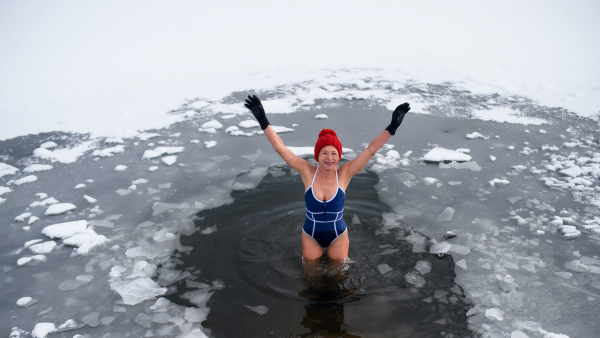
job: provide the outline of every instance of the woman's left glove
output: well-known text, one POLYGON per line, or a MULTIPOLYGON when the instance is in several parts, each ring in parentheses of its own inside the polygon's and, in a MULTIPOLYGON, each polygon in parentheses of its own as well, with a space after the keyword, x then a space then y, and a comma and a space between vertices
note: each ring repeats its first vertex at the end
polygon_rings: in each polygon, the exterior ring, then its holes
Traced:
POLYGON ((251 96, 249 95, 245 102, 245 107, 249 109, 253 114, 259 123, 263 130, 267 128, 270 124, 266 116, 265 111, 263 107, 259 98, 255 95, 251 96))
POLYGON ((395 135, 395 133, 397 129, 400 125, 401 124, 406 113, 411 109, 409 103, 405 102, 397 107, 394 111, 392 115, 392 120, 390 124, 385 128, 391 135, 395 135))

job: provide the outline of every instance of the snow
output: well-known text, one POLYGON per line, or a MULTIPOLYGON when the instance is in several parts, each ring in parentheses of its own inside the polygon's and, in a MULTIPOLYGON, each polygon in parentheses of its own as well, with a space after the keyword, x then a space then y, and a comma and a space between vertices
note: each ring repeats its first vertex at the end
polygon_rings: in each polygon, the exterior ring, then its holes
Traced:
POLYGON ((56 242, 52 241, 49 241, 37 244, 36 244, 29 246, 29 249, 35 254, 42 255, 46 255, 52 252, 53 250, 56 246, 56 242))
POLYGON ((8 193, 12 191, 12 189, 8 188, 9 187, 0 186, 0 196, 1 196, 6 193, 8 193))
POLYGON ((208 148, 214 148, 212 147, 216 146, 217 142, 215 141, 205 141, 204 144, 205 142, 205 147, 208 148))
POLYGON ((318 114, 313 118, 318 119, 328 119, 328 116, 325 114, 318 114))
POLYGON ((59 162, 67 164, 71 163, 76 162, 78 158, 82 156, 87 151, 94 147, 94 141, 86 141, 69 148, 61 148, 53 150, 50 150, 46 148, 38 148, 33 151, 33 155, 40 158, 49 160, 53 162, 59 162))
POLYGON ((31 333, 32 337, 35 338, 44 338, 48 336, 50 334, 57 331, 57 329, 54 323, 37 323, 31 333))
POLYGON ((76 209, 75 205, 71 203, 59 203, 51 205, 46 211, 45 214, 46 216, 62 214, 76 209))
POLYGON ((539 125, 544 124, 549 122, 545 120, 538 118, 534 118, 523 116, 517 111, 510 108, 504 107, 499 107, 488 110, 477 110, 472 112, 473 116, 478 119, 486 121, 504 122, 513 124, 530 125, 539 125))
POLYGON ((162 158, 161 161, 167 165, 169 166, 173 165, 176 161, 177 160, 177 156, 173 156, 175 155, 171 156, 167 156, 162 158))
POLYGON ((462 162, 469 161, 473 158, 471 156, 457 151, 452 150, 438 147, 432 149, 427 153, 421 157, 421 161, 432 162, 448 162, 453 161, 462 162))
MULTIPOLYGON (((258 121, 254 120, 246 120, 241 122, 237 125, 241 128, 251 128, 260 127, 260 125, 258 121)), ((226 131, 227 133, 227 130, 226 131)))
POLYGON ((99 150, 94 150, 91 155, 92 156, 105 157, 111 157, 119 153, 123 153, 125 150, 124 146, 120 145, 116 145, 118 146, 107 148, 106 148, 99 150))
POLYGON ((216 129, 220 129, 224 126, 219 121, 215 120, 211 120, 202 124, 200 128, 205 129, 213 128, 216 129))
POLYGON ((483 139, 487 139, 490 137, 486 137, 481 134, 477 132, 472 132, 474 133, 468 134, 467 133, 466 138, 469 139, 477 139, 479 138, 483 139))
POLYGON ((22 307, 27 307, 33 304, 34 302, 34 300, 30 297, 23 297, 19 299, 18 299, 16 303, 17 306, 22 307))
POLYGON ((152 150, 146 150, 143 155, 141 159, 151 159, 167 154, 171 155, 183 152, 185 148, 183 147, 159 147, 152 150))
POLYGON ((16 168, 12 166, 5 163, 0 162, 0 177, 2 177, 8 175, 12 175, 16 174, 19 170, 16 168))
POLYGON ((62 239, 70 237, 79 234, 85 233, 88 223, 86 220, 81 220, 79 221, 74 221, 54 224, 49 226, 44 227, 42 230, 42 234, 50 238, 55 239, 62 239))
POLYGON ((117 165, 116 167, 115 165, 114 171, 118 172, 127 170, 128 167, 124 165, 117 165))
POLYGON ((41 148, 48 149, 57 147, 57 144, 55 142, 49 141, 44 143, 39 146, 41 148))
POLYGON ((52 169, 53 167, 52 165, 38 164, 30 164, 32 165, 28 165, 25 169, 24 167, 23 172, 27 173, 43 171, 52 169))
POLYGON ((77 247, 76 253, 80 255, 88 255, 92 249, 99 247, 105 244, 108 240, 105 236, 97 234, 93 229, 89 228, 82 232, 74 235, 63 240, 63 242, 65 245, 77 247))
POLYGON ((33 175, 29 175, 21 178, 14 181, 14 184, 19 185, 30 183, 34 182, 38 180, 37 176, 33 175))

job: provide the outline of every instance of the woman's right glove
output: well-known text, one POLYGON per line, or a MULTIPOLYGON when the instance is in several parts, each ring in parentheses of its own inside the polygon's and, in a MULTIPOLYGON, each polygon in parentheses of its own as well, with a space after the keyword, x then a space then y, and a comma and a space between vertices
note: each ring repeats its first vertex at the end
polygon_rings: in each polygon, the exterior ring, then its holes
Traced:
POLYGON ((400 125, 401 124, 406 113, 411 109, 409 103, 406 102, 396 107, 392 115, 392 119, 391 123, 387 126, 385 130, 387 130, 391 135, 395 135, 395 133, 397 129, 400 125))
POLYGON ((259 99, 256 95, 250 96, 245 101, 245 107, 249 109, 253 114, 259 123, 263 130, 267 128, 270 124, 266 116, 265 111, 259 99))

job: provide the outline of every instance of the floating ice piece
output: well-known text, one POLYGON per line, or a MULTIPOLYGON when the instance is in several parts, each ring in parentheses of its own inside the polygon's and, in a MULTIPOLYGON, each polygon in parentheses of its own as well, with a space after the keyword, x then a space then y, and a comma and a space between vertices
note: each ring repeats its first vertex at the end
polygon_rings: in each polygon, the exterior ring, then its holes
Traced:
POLYGON ((23 222, 23 221, 31 216, 31 213, 24 213, 16 217, 15 218, 14 220, 18 222, 23 222))
POLYGON ((387 264, 379 264, 377 267, 377 268, 382 275, 392 270, 392 268, 387 264))
POLYGON ((204 144, 205 142, 205 147, 208 148, 212 148, 216 146, 217 142, 215 141, 205 141, 204 144))
POLYGON ((447 231, 444 236, 444 237, 446 240, 452 238, 457 237, 457 234, 453 231, 447 231))
POLYGON ((431 254, 435 254, 442 255, 447 253, 448 251, 453 246, 449 243, 445 242, 441 242, 433 245, 430 248, 430 252, 431 254))
POLYGON ((123 144, 124 142, 124 140, 120 137, 109 137, 104 140, 104 143, 115 144, 123 144))
POLYGON ((155 158, 163 155, 166 154, 170 155, 179 153, 183 152, 185 148, 183 147, 158 147, 153 150, 146 150, 142 156, 142 160, 155 158))
POLYGON ((317 116, 316 114, 314 118, 317 119, 328 119, 328 116, 325 114, 318 114, 317 116))
POLYGON ((53 250, 56 246, 56 242, 52 241, 46 241, 48 242, 40 243, 29 246, 29 249, 35 254, 42 255, 46 255, 52 252, 53 250))
POLYGON ((47 216, 52 215, 56 215, 68 212, 76 209, 76 206, 70 203, 57 203, 59 204, 54 204, 52 205, 46 210, 45 215, 47 216))
MULTIPOLYGON (((203 308, 186 308, 184 314, 184 319, 189 322, 192 323, 196 323, 194 322, 200 323, 206 320, 208 314, 210 310, 210 309, 205 307, 203 308)), ((192 337, 197 337, 195 336, 189 336, 192 337)))
POLYGON ((38 180, 37 176, 33 175, 29 175, 21 178, 14 181, 14 184, 19 185, 30 183, 34 182, 38 180))
POLYGON ((460 267, 465 270, 467 270, 467 264, 465 260, 466 259, 462 259, 458 261, 455 264, 455 265, 460 267))
POLYGON ((43 171, 49 170, 53 168, 53 166, 52 165, 38 164, 32 164, 23 169, 23 172, 27 173, 43 171))
POLYGON ((78 184, 73 188, 76 189, 80 189, 86 187, 86 185, 82 183, 78 184))
POLYGON ((248 305, 244 305, 244 307, 245 307, 259 314, 259 315, 263 315, 266 314, 269 309, 269 308, 263 305, 253 306, 248 305))
POLYGON ((258 121, 254 120, 246 120, 241 122, 237 125, 241 128, 245 128, 246 129, 251 128, 260 127, 260 125, 258 121))
POLYGON ((56 147, 58 145, 55 142, 49 141, 40 145, 39 148, 48 149, 56 147))
POLYGON ((462 162, 469 161, 473 158, 469 155, 465 154, 452 150, 439 147, 436 147, 429 151, 428 153, 421 157, 421 160, 427 162, 432 162, 436 163, 441 162, 449 162, 453 161, 462 162))
POLYGON ((196 328, 192 330, 190 330, 190 331, 177 336, 176 338, 209 338, 200 328, 196 328))
POLYGON ((29 307, 37 302, 37 300, 35 300, 31 297, 23 297, 19 299, 18 299, 16 303, 17 306, 23 308, 29 307))
POLYGON ((455 210, 451 207, 447 207, 436 217, 437 222, 445 222, 452 221, 455 210))
POLYGON ((12 191, 13 190, 7 187, 1 186, 0 187, 0 196, 6 193, 8 193, 12 191))
POLYGON ((18 266, 29 265, 36 265, 41 262, 45 262, 48 258, 44 255, 36 255, 32 256, 29 256, 23 257, 17 260, 17 264, 18 266))
POLYGON ((529 338, 529 336, 522 331, 518 330, 514 330, 516 331, 511 332, 511 334, 510 338, 529 338))
POLYGON ((162 135, 158 133, 139 133, 141 134, 137 134, 136 137, 143 141, 145 141, 151 138, 157 137, 162 135))
POLYGON ((559 227, 563 233, 563 237, 569 239, 573 239, 581 236, 581 232, 574 227, 575 226, 569 226, 563 225, 559 227))
POLYGON ((37 323, 31 333, 32 337, 35 338, 44 338, 48 336, 50 334, 57 331, 57 329, 54 323, 37 323))
POLYGON ((124 146, 120 145, 116 145, 118 146, 103 149, 99 150, 99 149, 93 151, 91 155, 93 156, 104 157, 111 157, 118 153, 123 153, 125 150, 124 146))
POLYGON ((422 180, 422 182, 426 185, 431 185, 438 181, 436 178, 431 177, 427 177, 422 180))
POLYGON ((114 169, 114 171, 118 172, 127 170, 128 167, 124 165, 117 165, 114 169))
POLYGON ((138 179, 137 179, 131 182, 132 185, 136 185, 149 183, 148 182, 148 180, 144 178, 140 178, 138 179))
POLYGON ((153 166, 149 168, 148 167, 148 171, 152 171, 151 172, 158 170, 160 168, 157 166, 153 166))
POLYGON ((157 296, 164 295, 168 289, 161 287, 148 277, 141 277, 132 281, 116 283, 111 283, 111 289, 119 293, 123 299, 124 303, 128 305, 135 305, 142 302, 147 299, 151 299, 157 296))
POLYGON ((296 130, 295 129, 286 127, 284 126, 277 126, 271 125, 271 127, 275 132, 279 134, 280 133, 292 132, 296 130))
POLYGON ((406 236, 405 239, 408 243, 412 244, 413 248, 413 252, 426 252, 425 247, 425 245, 426 237, 419 233, 415 231, 412 231, 409 236, 406 236))
POLYGON ((221 129, 223 126, 219 121, 215 120, 211 120, 202 124, 200 128, 205 129, 212 128, 217 129, 221 129))
POLYGON ((495 156, 491 155, 489 157, 492 162, 496 161, 497 158, 495 156))
POLYGON ((153 213, 152 216, 154 216, 162 213, 176 206, 176 204, 166 203, 159 202, 155 202, 152 208, 153 209, 153 213))
POLYGON ((55 224, 46 227, 42 229, 42 234, 50 238, 55 239, 62 239, 67 238, 73 236, 77 234, 85 233, 87 226, 88 222, 85 220, 81 220, 77 221, 74 221, 55 224))
POLYGON ((218 131, 214 128, 200 128, 197 130, 202 133, 214 134, 218 131))
POLYGON ((162 158, 161 161, 167 165, 169 166, 173 165, 176 161, 177 160, 177 156, 173 155, 174 156, 167 156, 162 158))
POLYGON ((572 177, 576 177, 582 174, 582 170, 581 168, 577 166, 575 166, 565 169, 559 171, 561 174, 566 175, 572 177))
POLYGON ((225 129, 226 134, 227 133, 230 133, 235 131, 239 131, 239 127, 235 126, 231 126, 225 129))
POLYGON ((412 270, 411 272, 406 273, 405 278, 406 282, 415 286, 416 287, 420 287, 424 286, 426 282, 424 278, 412 270))
POLYGON ((10 165, 0 162, 0 177, 2 177, 8 175, 12 175, 16 174, 19 170, 16 168, 10 165))
POLYGON ((485 316, 486 314, 486 317, 495 319, 499 321, 503 321, 503 320, 504 311, 498 308, 489 308, 491 309, 486 309, 485 316))
POLYGON ((425 260, 421 260, 416 263, 415 268, 421 275, 424 275, 432 271, 432 267, 431 263, 425 260))
POLYGON ((493 180, 489 181, 489 183, 491 187, 500 186, 506 186, 510 183, 508 180, 495 178, 493 180))
POLYGON ((91 204, 93 204, 97 202, 97 199, 94 198, 90 196, 86 195, 84 195, 84 199, 91 204))
POLYGON ((450 250, 449 248, 449 252, 452 252, 464 255, 466 255, 470 253, 470 249, 467 247, 460 245, 456 244, 452 244, 450 250))
POLYGON ((466 134, 466 138, 469 139, 478 139, 476 138, 486 139, 486 140, 490 138, 488 137, 486 137, 481 134, 477 132, 474 132, 470 134, 466 134))
POLYGON ((76 253, 80 255, 87 255, 93 249, 100 246, 104 245, 108 240, 105 236, 97 234, 92 228, 88 228, 84 233, 80 233, 70 237, 63 240, 63 243, 66 245, 77 247, 76 253))

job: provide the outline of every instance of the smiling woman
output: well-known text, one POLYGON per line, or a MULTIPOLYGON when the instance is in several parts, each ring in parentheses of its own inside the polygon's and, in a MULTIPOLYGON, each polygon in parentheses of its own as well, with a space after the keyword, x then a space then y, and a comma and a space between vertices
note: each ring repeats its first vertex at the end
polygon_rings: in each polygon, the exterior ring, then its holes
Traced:
POLYGON ((385 130, 370 143, 366 149, 355 158, 342 166, 337 167, 342 155, 342 146, 335 132, 330 129, 323 129, 320 133, 314 152, 318 165, 314 166, 307 161, 297 156, 284 145, 282 140, 271 127, 259 98, 255 95, 247 98, 245 105, 254 115, 272 146, 288 165, 300 174, 305 187, 306 218, 303 228, 302 236, 303 258, 313 266, 322 257, 326 249, 327 255, 331 260, 333 265, 338 265, 348 258, 349 240, 346 225, 342 218, 346 196, 345 191, 353 176, 360 172, 379 149, 394 135, 411 106, 407 103, 400 104, 393 112, 391 122, 385 130))

